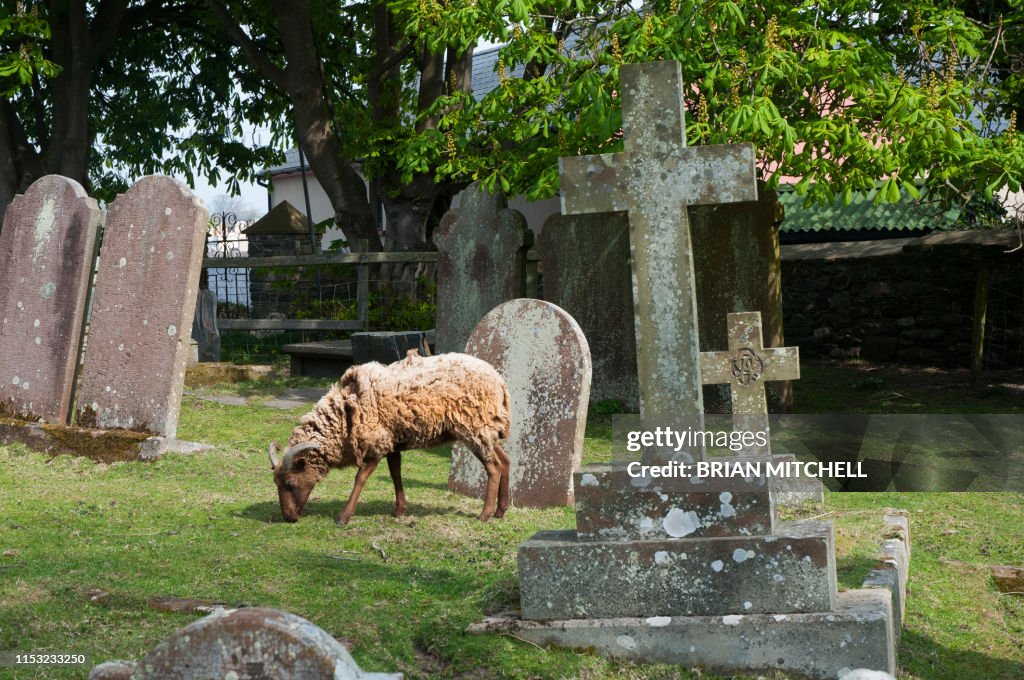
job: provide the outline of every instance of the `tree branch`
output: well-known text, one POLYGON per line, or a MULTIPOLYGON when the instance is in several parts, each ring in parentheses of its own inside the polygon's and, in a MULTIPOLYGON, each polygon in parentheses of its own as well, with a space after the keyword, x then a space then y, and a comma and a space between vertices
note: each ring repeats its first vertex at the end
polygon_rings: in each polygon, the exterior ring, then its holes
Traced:
POLYGON ((100 5, 89 28, 90 46, 88 58, 91 65, 95 66, 101 56, 110 48, 120 29, 129 0, 104 0, 100 5))
POLYGON ((287 92, 288 84, 285 70, 270 60, 259 46, 243 31, 241 27, 232 17, 222 3, 216 0, 207 0, 206 4, 222 27, 228 37, 242 52, 249 64, 272 82, 283 92, 287 92))

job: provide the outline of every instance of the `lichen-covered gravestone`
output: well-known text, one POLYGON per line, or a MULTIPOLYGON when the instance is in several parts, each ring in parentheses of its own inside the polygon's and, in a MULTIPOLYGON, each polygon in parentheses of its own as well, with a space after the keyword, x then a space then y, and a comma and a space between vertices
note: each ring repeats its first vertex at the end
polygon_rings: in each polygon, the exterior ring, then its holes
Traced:
POLYGON ((635 412, 639 408, 629 242, 629 222, 623 213, 590 215, 553 215, 545 222, 541 237, 541 259, 544 275, 544 298, 563 308, 578 322, 589 342, 593 364, 592 401, 615 399, 629 411, 635 412))
MULTIPOLYGON (((510 460, 510 490, 513 503, 521 507, 547 507, 573 504, 572 474, 580 465, 592 371, 587 341, 575 320, 556 305, 540 300, 520 299, 502 304, 490 312, 478 325, 467 343, 465 351, 492 364, 507 382, 511 401, 512 421, 510 438, 503 446, 510 460)), ((461 493, 481 497, 485 489, 485 476, 481 463, 467 450, 456 444, 453 451, 448 488, 461 493)))
POLYGON ((260 608, 217 611, 175 632, 138 663, 122 661, 108 662, 99 665, 90 673, 89 680, 181 680, 234 678, 238 680, 265 678, 356 680, 401 680, 402 674, 363 672, 344 646, 325 631, 305 619, 282 611, 260 608))
POLYGON ((176 432, 209 215, 200 201, 182 184, 166 176, 149 176, 139 181, 110 205, 106 222, 76 412, 77 423, 89 427, 131 429, 174 438, 176 432))
POLYGON ((62 424, 66 423, 70 414, 74 371, 80 348, 82 322, 101 214, 97 205, 77 182, 57 175, 48 175, 34 182, 24 194, 17 196, 7 209, 0 238, 0 412, 62 424))
POLYGON ((532 236, 521 213, 507 208, 505 196, 499 192, 486 192, 477 181, 463 192, 461 206, 446 213, 432 238, 439 251, 437 270, 438 274, 436 344, 438 353, 461 351, 477 323, 492 309, 503 302, 523 296, 525 292, 526 252, 532 243, 532 236))

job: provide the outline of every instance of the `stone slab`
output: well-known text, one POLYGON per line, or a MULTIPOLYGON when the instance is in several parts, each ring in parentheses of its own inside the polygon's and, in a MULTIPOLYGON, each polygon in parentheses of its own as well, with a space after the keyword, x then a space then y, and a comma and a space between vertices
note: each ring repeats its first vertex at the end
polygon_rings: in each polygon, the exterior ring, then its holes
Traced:
POLYGON ((641 541, 579 541, 574 531, 541 531, 520 546, 518 557, 522 618, 536 620, 646 616, 686 616, 827 611, 833 607, 837 590, 832 525, 828 522, 805 521, 781 523, 774 536, 706 538, 641 541))
POLYGON ((58 423, 67 423, 70 416, 75 367, 78 361, 82 327, 101 214, 96 203, 77 182, 57 175, 49 175, 36 180, 23 195, 17 195, 4 214, 4 227, 0 235, 0 412, 58 423))
POLYGON ((109 206, 77 403, 76 423, 87 427, 131 429, 171 437, 176 433, 208 220, 206 208, 185 186, 167 176, 144 177, 109 206))
MULTIPOLYGON (((785 215, 775 191, 758 182, 757 201, 709 206, 691 206, 688 210, 693 242, 693 257, 696 276, 698 314, 701 351, 714 351, 728 346, 726 319, 728 312, 760 311, 764 322, 764 343, 767 348, 784 346, 779 226, 785 215)), ((704 385, 706 413, 729 413, 731 400, 727 387, 704 385)), ((792 408, 791 382, 772 382, 767 387, 771 411, 792 408)))
POLYGON ((636 663, 678 664, 687 668, 700 667, 712 673, 767 673, 776 670, 818 680, 835 680, 843 668, 866 668, 896 674, 896 647, 893 629, 891 601, 883 590, 854 590, 838 593, 835 608, 827 612, 803 613, 678 617, 661 616, 575 620, 531 621, 508 615, 490 618, 469 628, 470 634, 509 633, 540 646, 548 645, 586 650, 636 663))
MULTIPOLYGON (((344 646, 328 633, 303 618, 281 611, 259 608, 246 608, 231 610, 219 610, 177 631, 159 645, 137 664, 119 662, 120 668, 131 672, 128 676, 136 680, 183 680, 195 678, 330 678, 334 680, 401 680, 402 674, 368 673, 361 670, 344 646)), ((90 675, 91 679, 117 677, 118 668, 110 666, 102 669, 103 675, 90 675)))
POLYGON ((274 365, 238 365, 225 362, 205 362, 190 367, 186 370, 185 385, 189 387, 200 387, 223 383, 235 383, 255 381, 270 378, 274 371, 274 365))
POLYGON ((427 342, 427 331, 408 331, 404 332, 354 332, 351 338, 353 362, 359 364, 375 361, 384 364, 389 364, 405 358, 409 350, 414 349, 419 351, 420 356, 429 356, 430 352, 427 342))
MULTIPOLYGON (((574 504, 573 472, 580 465, 591 381, 590 353, 587 341, 575 320, 556 305, 541 300, 519 299, 499 305, 479 323, 466 345, 465 351, 490 363, 506 381, 510 393, 512 421, 510 436, 503 446, 511 462, 510 487, 512 503, 521 507, 546 507, 574 504)), ((455 444, 449 476, 449 490, 482 498, 485 487, 485 474, 477 459, 466 449, 455 444)))
MULTIPOLYGON (((778 505, 789 506, 796 506, 806 503, 811 503, 821 507, 824 503, 824 485, 818 478, 801 476, 793 477, 779 477, 772 480, 772 486, 773 502, 778 505)), ((793 462, 797 460, 795 454, 781 453, 772 455, 773 462, 793 462)))
POLYGON ((630 266, 629 223, 625 215, 620 213, 592 215, 552 215, 545 221, 540 240, 545 299, 565 309, 580 325, 590 344, 593 364, 593 380, 590 397, 592 402, 615 400, 621 403, 627 412, 636 412, 639 408, 632 286, 630 266))
POLYGON ((166 453, 193 453, 214 448, 208 445, 171 438, 149 436, 145 433, 116 429, 108 430, 21 421, 0 416, 0 444, 19 443, 33 450, 50 455, 64 455, 83 456, 102 463, 155 460, 166 453))
POLYGON ((461 352, 475 327, 488 312, 503 302, 521 297, 525 294, 526 253, 532 243, 532 235, 522 214, 507 207, 506 197, 500 192, 486 192, 478 181, 462 192, 460 206, 447 212, 432 236, 438 251, 437 274, 436 349, 438 353, 461 352))
POLYGON ((202 362, 219 362, 221 357, 221 339, 217 324, 217 298, 215 292, 209 289, 199 290, 192 330, 192 340, 198 343, 198 354, 197 361, 202 362))
POLYGON ((704 480, 674 477, 630 477, 626 463, 584 466, 575 474, 577 535, 580 540, 655 540, 660 539, 732 536, 763 536, 771 534, 774 526, 774 518, 769 481, 763 478, 708 479, 704 480))

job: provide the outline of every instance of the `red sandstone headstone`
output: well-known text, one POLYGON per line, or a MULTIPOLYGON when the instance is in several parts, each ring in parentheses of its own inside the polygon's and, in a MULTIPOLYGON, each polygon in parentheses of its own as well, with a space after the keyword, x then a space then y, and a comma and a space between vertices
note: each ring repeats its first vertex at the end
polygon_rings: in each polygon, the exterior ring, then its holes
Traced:
POLYGON ((77 423, 83 426, 139 430, 173 438, 176 432, 209 213, 202 204, 185 186, 166 176, 146 176, 111 204, 107 216, 76 413, 77 423))
POLYGON ((66 423, 69 416, 74 373, 80 348, 81 330, 101 213, 96 203, 77 182, 57 175, 48 175, 34 182, 24 194, 17 196, 7 209, 0 238, 0 412, 57 423, 66 423))
MULTIPOLYGON (((580 465, 592 373, 591 357, 587 341, 577 322, 558 306, 541 300, 516 299, 497 306, 480 321, 467 342, 466 352, 491 363, 507 382, 511 398, 512 420, 510 438, 503 446, 511 461, 510 486, 512 503, 521 507, 546 507, 574 504, 573 473, 580 465)), ((482 497, 485 486, 484 471, 477 459, 459 445, 455 445, 448 488, 459 493, 482 497)))

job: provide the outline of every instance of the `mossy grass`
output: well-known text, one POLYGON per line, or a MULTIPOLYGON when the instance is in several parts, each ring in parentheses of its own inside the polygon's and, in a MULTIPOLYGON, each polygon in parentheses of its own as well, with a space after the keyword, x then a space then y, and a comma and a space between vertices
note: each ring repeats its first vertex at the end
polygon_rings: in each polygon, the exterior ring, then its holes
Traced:
MULTIPOLYGON (((0 446, 0 653, 40 651, 86 653, 94 663, 111 658, 140 658, 167 635, 202 615, 162 612, 148 606, 150 598, 172 596, 285 609, 309 619, 349 645, 364 670, 399 670, 411 678, 717 678, 701 671, 668 666, 638 666, 562 649, 541 649, 510 636, 469 636, 463 630, 482 616, 517 607, 516 546, 538 530, 574 526, 571 509, 530 510, 513 508, 504 519, 482 524, 475 520, 482 502, 447 492, 448 453, 444 448, 405 454, 403 468, 410 505, 406 518, 392 519, 393 494, 386 471, 371 478, 352 524, 340 529, 333 522, 352 486, 352 471, 334 471, 318 486, 301 522, 293 525, 281 521, 266 454, 269 441, 283 442, 303 410, 281 411, 257 405, 230 406, 190 397, 183 404, 178 436, 215 445, 215 450, 186 456, 173 454, 151 463, 98 463, 85 458, 44 456, 17 445, 0 446)), ((873 564, 881 536, 881 508, 902 507, 910 512, 913 550, 907 614, 900 653, 901 678, 910 680, 1013 679, 1024 677, 1024 599, 997 593, 985 564, 1024 564, 1024 494, 836 494, 827 494, 826 508, 802 510, 836 521, 840 587, 855 588, 873 564)), ((824 412, 872 394, 854 386, 860 368, 837 367, 852 379, 828 380, 834 368, 809 365, 797 394, 801 411, 824 412)), ((1005 394, 939 393, 946 408, 977 412, 1007 411, 1016 405, 1005 394)), ((611 439, 611 415, 594 414, 588 426, 586 460, 603 460, 611 439)), ((82 678, 84 668, 0 666, 0 678, 82 678)), ((270 385, 224 386, 220 394, 268 395, 288 387, 328 386, 280 379, 270 385)), ((916 403, 934 394, 886 378, 878 389, 911 394, 916 403)), ((785 674, 734 677, 781 680, 785 674)))

